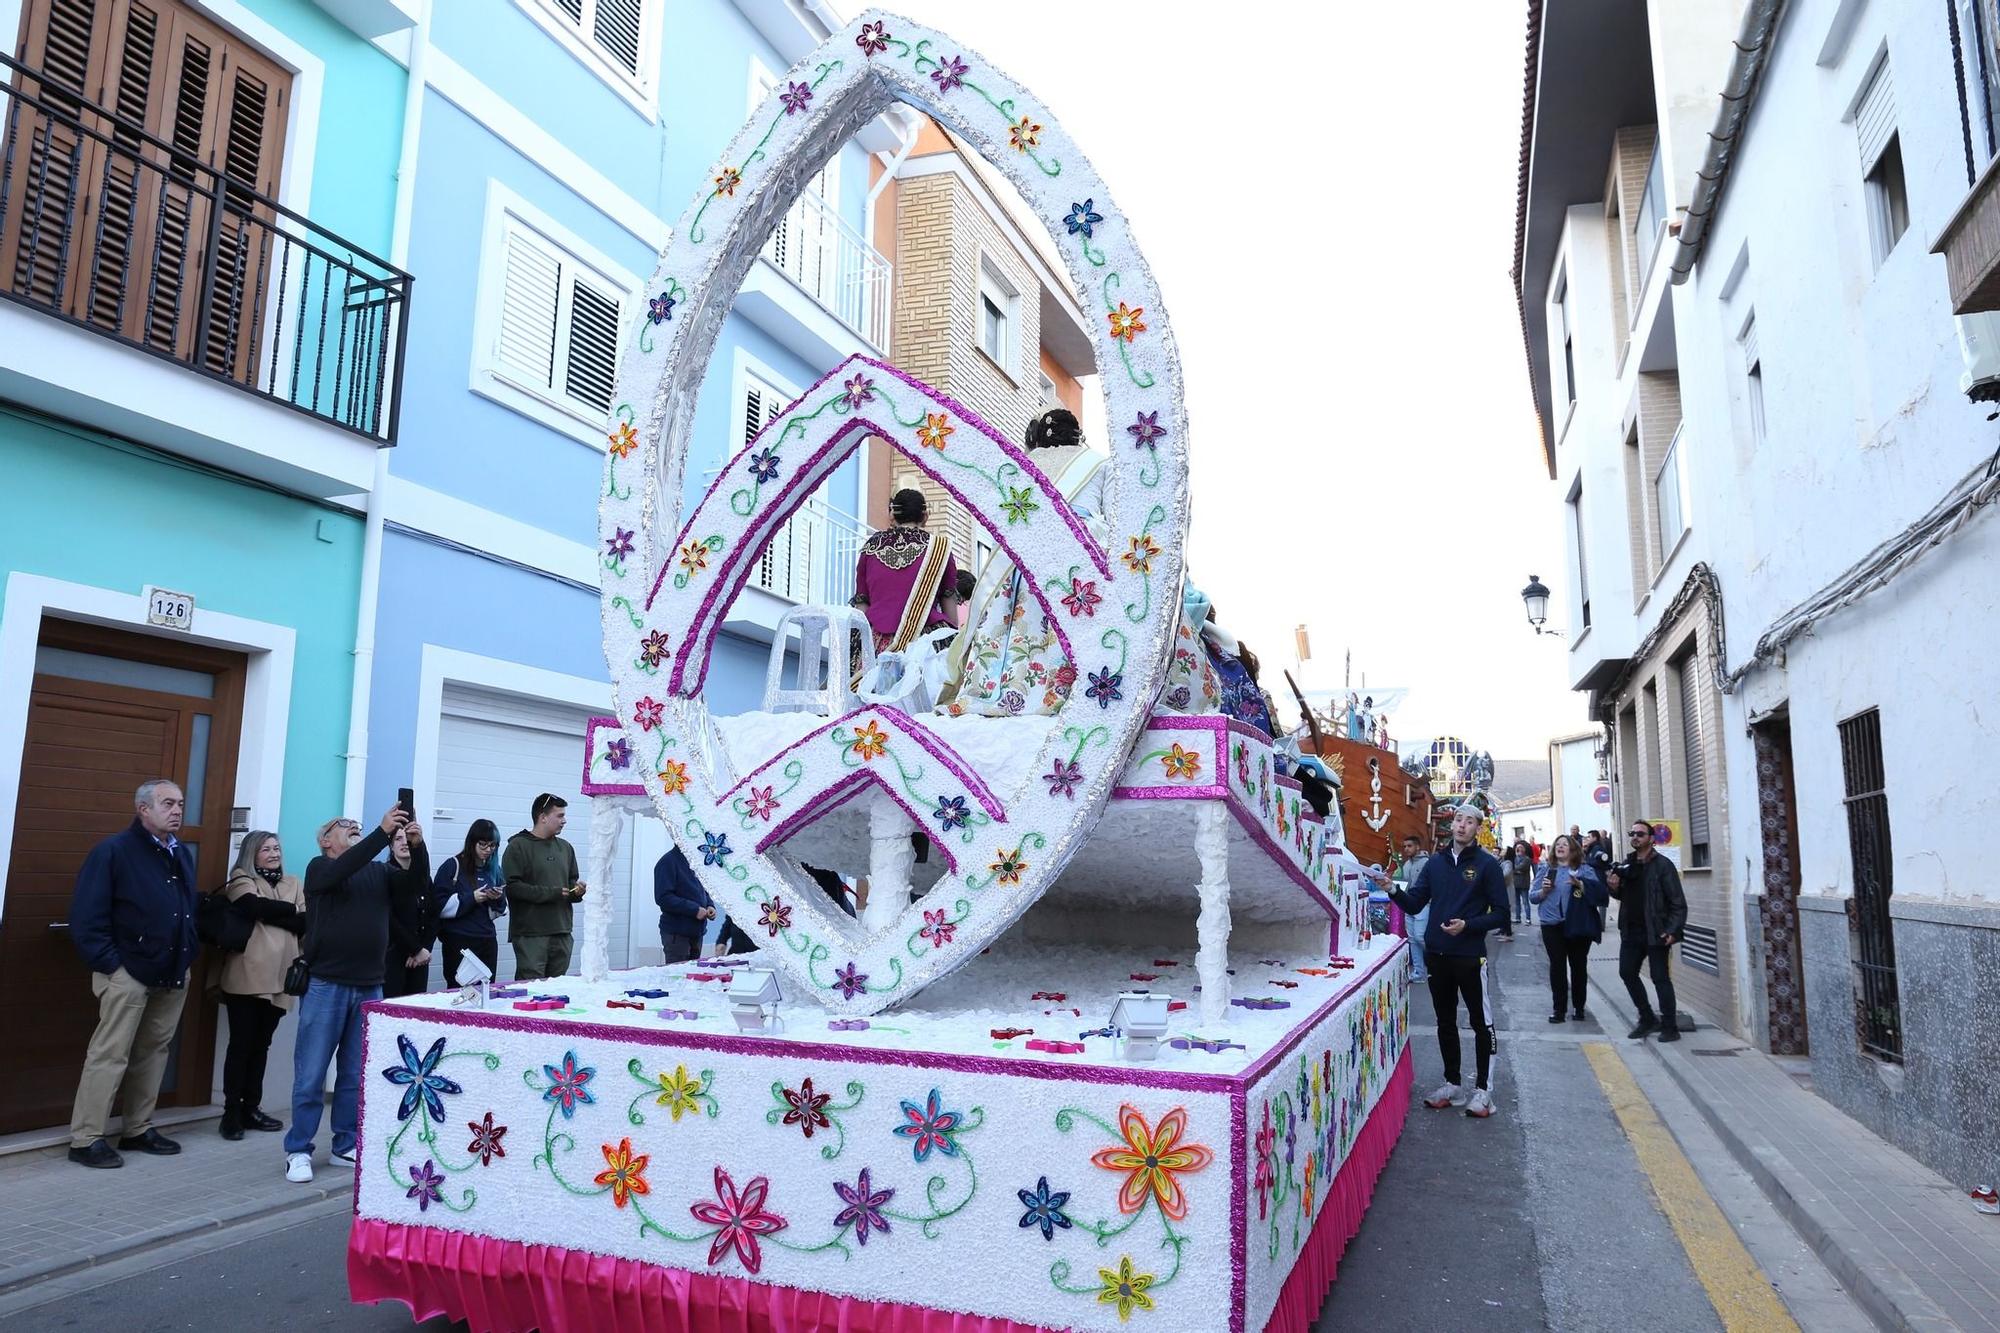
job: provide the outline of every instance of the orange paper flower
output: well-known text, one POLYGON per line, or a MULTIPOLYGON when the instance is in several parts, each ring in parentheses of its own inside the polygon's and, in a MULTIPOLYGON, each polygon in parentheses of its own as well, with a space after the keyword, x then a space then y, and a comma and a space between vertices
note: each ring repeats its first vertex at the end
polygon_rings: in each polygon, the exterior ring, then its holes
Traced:
POLYGON ((1182 778, 1194 779, 1198 774, 1201 766, 1201 760, 1198 752, 1186 749, 1178 743, 1174 743, 1169 753, 1161 757, 1167 779, 1182 778))
POLYGON ((933 414, 927 413, 925 425, 918 430, 918 438, 924 446, 942 451, 945 447, 946 438, 955 433, 955 428, 949 424, 948 414, 933 414))
POLYGON ((1025 152, 1030 148, 1038 145, 1043 126, 1033 122, 1030 117, 1024 116, 1010 127, 1010 143, 1016 150, 1025 152))
POLYGON ((637 448, 639 440, 635 427, 629 422, 621 422, 617 428, 609 437, 609 450, 615 457, 624 458, 637 448))
POLYGON ((1213 1151, 1203 1146, 1179 1142, 1187 1130, 1187 1112, 1178 1106, 1161 1118, 1156 1130, 1149 1127, 1142 1113, 1128 1103, 1120 1108, 1119 1125, 1125 1144, 1097 1152, 1090 1160, 1100 1168, 1128 1173, 1118 1198, 1121 1212, 1137 1213, 1152 1194, 1166 1218, 1178 1221, 1186 1218, 1187 1202, 1178 1174, 1197 1171, 1212 1163, 1213 1151))
POLYGON ((714 177, 716 194, 732 197, 742 178, 740 170, 733 167, 725 167, 714 177))
POLYGON ((702 541, 691 541, 681 548, 679 555, 679 563, 691 574, 705 569, 708 563, 709 547, 702 541))
POLYGON ((1115 310, 1108 312, 1111 337, 1132 343, 1138 333, 1146 330, 1147 326, 1141 317, 1144 312, 1143 308, 1129 308, 1126 303, 1120 302, 1115 310))
POLYGON ((667 760, 659 774, 661 785, 664 793, 670 795, 678 794, 684 791, 688 785, 687 769, 685 764, 672 760, 667 760))
POLYGON ((632 1195, 648 1195, 650 1191, 643 1174, 649 1164, 649 1156, 633 1154, 629 1138, 623 1138, 615 1149, 609 1144, 601 1146, 609 1168, 594 1177, 594 1184, 610 1187, 615 1207, 624 1208, 632 1195))
POLYGON ((1005 885, 1018 884, 1028 864, 1022 855, 1022 846, 1011 850, 1003 850, 998 853, 995 861, 988 866, 994 872, 998 883, 1005 885))
POLYGON ((1122 557, 1123 562, 1136 573, 1144 574, 1149 573, 1152 559, 1161 554, 1161 548, 1148 536, 1142 535, 1129 538, 1129 549, 1122 557))
POLYGON ((871 720, 858 729, 850 746, 857 756, 864 761, 871 761, 885 753, 888 736, 875 722, 871 720))

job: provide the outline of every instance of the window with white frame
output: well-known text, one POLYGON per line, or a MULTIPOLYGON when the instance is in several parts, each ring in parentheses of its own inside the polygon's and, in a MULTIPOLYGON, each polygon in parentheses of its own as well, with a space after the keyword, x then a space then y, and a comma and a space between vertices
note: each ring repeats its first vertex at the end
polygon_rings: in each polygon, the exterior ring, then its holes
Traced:
POLYGON ((1054 380, 1045 372, 1039 372, 1039 382, 1040 402, 1044 411, 1060 406, 1060 400, 1054 380))
MULTIPOLYGON (((1640 202, 1637 223, 1637 252, 1640 280, 1644 282, 1663 233, 1665 217, 1665 187, 1662 158, 1657 138, 1640 202)), ((1637 318, 1636 308, 1632 317, 1637 318)))
POLYGON ((631 295, 630 276, 615 274, 549 220, 509 193, 493 190, 480 275, 480 360, 475 373, 521 396, 493 395, 581 438, 601 443, 604 419, 612 404, 623 311, 631 295))
POLYGON ((1580 477, 1572 489, 1567 503, 1570 521, 1570 540, 1576 574, 1575 584, 1577 593, 1579 625, 1586 630, 1591 626, 1591 606, 1585 540, 1582 485, 1580 477))
POLYGON ((1018 375, 1019 292, 990 260, 982 255, 978 293, 977 328, 978 347, 1011 379, 1018 375))
POLYGON ((1656 504, 1659 517, 1659 557, 1662 563, 1668 559, 1686 527, 1685 514, 1685 496, 1679 454, 1682 431, 1678 426, 1654 481, 1656 504))
POLYGON ((1556 328, 1560 340, 1563 370, 1560 390, 1564 401, 1573 407, 1576 400, 1576 383, 1574 349, 1567 275, 1566 271, 1559 276, 1553 303, 1556 314, 1556 328))
POLYGON ((1746 398, 1752 442, 1761 445, 1766 435, 1766 416, 1764 382, 1754 311, 1744 325, 1740 338, 1745 374, 1746 398))
MULTIPOLYGON (((769 538, 752 570, 751 579, 756 586, 793 601, 806 602, 816 600, 814 559, 817 531, 808 508, 796 512, 769 538)), ((741 422, 735 438, 746 446, 792 401, 788 394, 750 371, 741 374, 742 391, 740 401, 741 422)))
POLYGON ((1869 219, 1871 250, 1875 267, 1880 268, 1910 224, 1907 189, 1890 67, 1885 57, 1877 66, 1856 103, 1854 121, 1869 219))
POLYGON ((658 69, 658 11, 663 0, 516 0, 517 4, 591 68, 602 75, 629 100, 650 114, 658 69))

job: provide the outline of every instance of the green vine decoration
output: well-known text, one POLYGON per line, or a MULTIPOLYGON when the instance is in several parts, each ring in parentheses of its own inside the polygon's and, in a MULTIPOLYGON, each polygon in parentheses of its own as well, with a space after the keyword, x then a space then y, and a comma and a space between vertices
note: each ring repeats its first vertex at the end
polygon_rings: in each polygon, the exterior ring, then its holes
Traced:
MULTIPOLYGON (((829 1121, 837 1136, 836 1143, 821 1145, 820 1156, 829 1161, 837 1159, 845 1149, 846 1131, 837 1113, 844 1113, 856 1109, 865 1097, 865 1086, 857 1081, 848 1081, 845 1092, 853 1100, 840 1104, 828 1104, 817 1109, 829 1121)), ((773 1126, 781 1125, 786 1114, 795 1109, 786 1096, 787 1090, 782 1081, 774 1081, 770 1087, 775 1106, 765 1111, 766 1123, 773 1126)))
MULTIPOLYGON (((741 186, 751 165, 767 158, 764 149, 778 127, 790 113, 781 110, 773 116, 764 134, 738 168, 724 167, 718 175, 733 171, 736 175, 735 186, 741 186)), ((703 243, 706 234, 702 221, 709 205, 717 198, 723 197, 723 190, 718 188, 707 197, 691 221, 688 238, 691 243, 703 243)), ((815 90, 835 71, 842 67, 843 61, 837 58, 817 66, 815 77, 811 87, 815 90)))
POLYGON ((1124 632, 1115 628, 1104 630, 1100 638, 1100 647, 1108 650, 1114 647, 1114 640, 1119 656, 1115 674, 1122 676, 1125 672, 1128 664, 1129 642, 1124 632))
MULTIPOLYGON (((454 1164, 443 1150, 437 1124, 430 1118, 420 1103, 410 1117, 402 1121, 387 1147, 384 1166, 393 1179, 395 1165, 403 1140, 412 1128, 416 1128, 416 1137, 426 1148, 432 1161, 449 1174, 458 1174, 471 1170, 478 1163, 470 1158, 462 1163, 454 1164)), ((443 1054, 439 1060, 439 1066, 455 1058, 478 1058, 489 1072, 500 1068, 502 1061, 499 1055, 487 1052, 456 1051, 443 1054)), ((477 1190, 467 1185, 461 1193, 459 1202, 455 1204, 440 1191, 437 1201, 454 1213, 465 1213, 476 1203, 477 1190)))
MULTIPOLYGON (((1156 380, 1150 372, 1137 369, 1132 362, 1129 342, 1123 338, 1113 338, 1129 378, 1135 386, 1144 389, 1154 387, 1156 380)), ((1112 271, 1105 276, 1101 289, 1107 311, 1115 310, 1117 303, 1112 297, 1112 291, 1122 284, 1120 272, 1112 271)))
MULTIPOLYGON (((924 1193, 925 1213, 915 1214, 885 1208, 881 1211, 885 1217, 918 1225, 925 1240, 937 1240, 941 1233, 940 1224, 965 1209, 978 1194, 978 1175, 972 1152, 962 1144, 957 1144, 956 1160, 963 1161, 967 1170, 966 1191, 964 1197, 948 1204, 941 1203, 939 1198, 952 1188, 951 1178, 941 1173, 931 1175, 926 1182, 924 1193)), ((951 1133, 952 1140, 981 1128, 984 1120, 984 1107, 974 1106, 965 1113, 964 1122, 951 1133)))
MULTIPOLYGON (((1172 1266, 1164 1277, 1154 1277, 1148 1286, 1151 1291, 1170 1285, 1180 1272, 1183 1249, 1192 1238, 1175 1230, 1171 1220, 1159 1208, 1157 1196, 1149 1189, 1144 1201, 1123 1223, 1115 1225, 1108 1220, 1075 1223, 1077 1229, 1091 1235, 1099 1249, 1108 1248, 1111 1241, 1128 1233, 1150 1212, 1158 1216, 1163 1232, 1160 1248, 1172 1250, 1172 1266)), ((1054 1123, 1060 1133, 1072 1133, 1078 1119, 1084 1120, 1101 1129, 1113 1140, 1122 1140, 1122 1133, 1097 1116, 1079 1107, 1063 1107, 1055 1114, 1054 1123)), ((1059 1289, 1072 1294, 1097 1294, 1102 1287, 1079 1288, 1068 1285, 1072 1270, 1067 1260, 1058 1260, 1050 1267, 1050 1282, 1059 1289)))
MULTIPOLYGON (((965 887, 974 892, 983 891, 997 881, 999 874, 998 870, 990 870, 983 878, 968 872, 964 877, 965 887)), ((1038 851, 1046 848, 1046 838, 1039 833, 1029 832, 1024 834, 1022 840, 1013 850, 1013 855, 1017 856, 1031 848, 1038 851)))
POLYGON ((644 628, 644 622, 627 597, 620 595, 612 599, 612 606, 623 611, 627 615, 633 630, 644 628))
POLYGON ((1087 730, 1073 726, 1065 728, 1062 736, 1065 741, 1075 740, 1075 746, 1070 757, 1070 763, 1078 762, 1085 748, 1093 741, 1101 746, 1109 741, 1109 729, 1100 725, 1087 730))
MULTIPOLYGON (((796 758, 784 764, 780 771, 781 776, 789 781, 783 790, 775 792, 773 799, 781 803, 802 781, 804 763, 796 758)), ((761 826, 760 821, 750 813, 747 798, 739 796, 731 799, 730 808, 739 816, 739 826, 742 830, 754 831, 761 826)), ((743 784, 748 788, 754 780, 754 776, 743 784)))

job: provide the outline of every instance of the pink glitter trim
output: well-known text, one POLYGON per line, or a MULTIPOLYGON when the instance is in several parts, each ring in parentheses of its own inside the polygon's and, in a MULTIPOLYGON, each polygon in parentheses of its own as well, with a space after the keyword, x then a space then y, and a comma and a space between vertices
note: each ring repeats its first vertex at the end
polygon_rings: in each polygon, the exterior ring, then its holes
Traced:
POLYGON ((616 717, 591 717, 587 722, 583 777, 580 786, 580 793, 585 796, 645 796, 644 786, 637 784, 596 783, 592 778, 592 758, 596 749, 596 735, 600 728, 622 731, 622 725, 616 717))

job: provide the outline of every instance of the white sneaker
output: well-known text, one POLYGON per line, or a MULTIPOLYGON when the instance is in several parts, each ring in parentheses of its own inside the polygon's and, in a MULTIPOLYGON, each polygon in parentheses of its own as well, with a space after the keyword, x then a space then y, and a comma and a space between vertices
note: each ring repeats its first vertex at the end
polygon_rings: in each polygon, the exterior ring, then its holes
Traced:
POLYGON ((335 1151, 330 1154, 329 1160, 331 1164, 352 1167, 357 1166, 357 1155, 353 1151, 343 1152, 335 1151))
POLYGON ((1492 1116, 1495 1111, 1488 1090, 1475 1088, 1465 1106, 1465 1114, 1470 1117, 1485 1118, 1492 1116))
POLYGON ((289 1182, 298 1183, 309 1183, 313 1178, 313 1170, 312 1159, 309 1153, 293 1153, 288 1155, 286 1177, 289 1182))
POLYGON ((1444 1109, 1454 1105, 1464 1104, 1465 1096, 1464 1090, 1458 1085, 1451 1083, 1445 1083, 1425 1099, 1424 1105, 1432 1109, 1444 1109))

